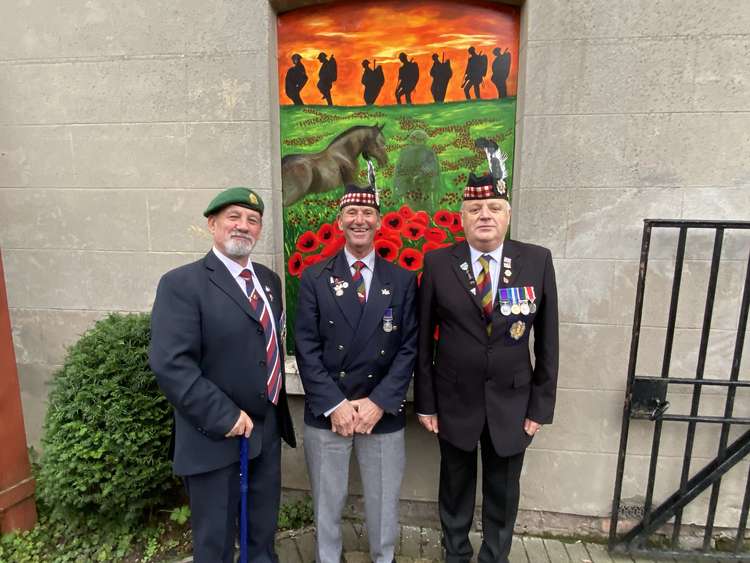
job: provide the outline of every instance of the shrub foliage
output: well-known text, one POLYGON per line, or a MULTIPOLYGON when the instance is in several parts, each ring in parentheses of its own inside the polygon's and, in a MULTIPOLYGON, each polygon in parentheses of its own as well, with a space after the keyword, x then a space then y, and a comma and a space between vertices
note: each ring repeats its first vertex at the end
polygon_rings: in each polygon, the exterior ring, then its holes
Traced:
POLYGON ((63 366, 56 374, 52 383, 42 442, 44 450, 38 484, 40 499, 57 517, 73 513, 98 513, 101 517, 134 522, 142 518, 148 510, 168 505, 174 494, 176 484, 167 454, 171 428, 171 408, 157 386, 147 358, 150 333, 148 314, 113 314, 98 322, 70 349, 63 366))

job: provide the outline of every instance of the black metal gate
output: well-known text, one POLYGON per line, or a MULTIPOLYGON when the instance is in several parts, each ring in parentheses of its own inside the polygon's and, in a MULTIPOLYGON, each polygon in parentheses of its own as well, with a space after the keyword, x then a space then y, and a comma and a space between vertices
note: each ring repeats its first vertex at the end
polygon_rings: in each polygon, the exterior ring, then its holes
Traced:
POLYGON ((729 231, 750 229, 750 222, 724 221, 654 220, 646 219, 644 223, 623 417, 609 536, 609 549, 614 552, 625 552, 636 555, 719 560, 750 560, 744 541, 750 503, 750 472, 746 477, 744 493, 735 532, 719 547, 714 540, 716 511, 723 476, 750 453, 750 418, 734 416, 735 398, 740 388, 750 388, 750 380, 740 378, 740 367, 746 332, 750 299, 750 249, 744 273, 744 281, 730 369, 726 378, 704 378, 704 374, 725 233, 729 231), (713 250, 705 296, 704 310, 694 378, 669 376, 688 231, 697 229, 714 231, 713 250), (678 229, 678 234, 670 301, 660 375, 636 375, 647 272, 652 233, 656 229, 678 229), (629 432, 632 418, 653 422, 648 475, 643 502, 636 508, 637 520, 631 512, 627 530, 622 530, 624 503, 622 497, 629 432), (662 427, 665 422, 686 425, 685 447, 678 488, 658 505, 654 507, 654 493, 662 434, 662 427), (702 546, 682 546, 683 509, 710 487, 705 523, 702 530, 702 546), (715 457, 691 475, 696 428, 700 424, 721 425, 715 457), (701 396, 704 386, 720 386, 726 393, 723 417, 700 415, 701 396), (668 386, 692 386, 692 399, 689 413, 670 412, 667 398, 668 386), (732 427, 747 429, 742 433, 729 440, 732 427))

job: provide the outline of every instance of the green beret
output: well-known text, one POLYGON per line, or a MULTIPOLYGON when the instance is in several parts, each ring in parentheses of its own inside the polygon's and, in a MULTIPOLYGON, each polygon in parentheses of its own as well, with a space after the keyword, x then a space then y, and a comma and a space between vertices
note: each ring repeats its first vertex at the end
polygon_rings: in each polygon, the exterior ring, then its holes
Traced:
POLYGON ((257 193, 250 189, 245 187, 233 187, 225 190, 218 194, 209 204, 204 212, 204 216, 207 217, 218 212, 225 207, 229 205, 238 205, 258 212, 262 217, 264 210, 264 204, 262 199, 257 193))

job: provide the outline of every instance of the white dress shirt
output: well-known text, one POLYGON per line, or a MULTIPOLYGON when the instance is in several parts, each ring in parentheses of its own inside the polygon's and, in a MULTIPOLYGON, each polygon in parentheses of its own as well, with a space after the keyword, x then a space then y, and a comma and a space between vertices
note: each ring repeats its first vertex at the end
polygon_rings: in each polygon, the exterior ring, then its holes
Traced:
POLYGON ((501 270, 502 252, 503 247, 502 243, 496 250, 489 252, 482 252, 476 249, 469 244, 470 253, 473 270, 474 279, 478 280, 479 276, 483 269, 479 259, 482 256, 486 254, 493 258, 489 261, 489 265, 493 303, 496 301, 499 284, 499 275, 501 270))
POLYGON ((362 258, 357 258, 352 255, 346 247, 344 249, 345 256, 350 268, 350 272, 353 276, 356 271, 354 264, 358 260, 364 263, 365 267, 361 269, 362 276, 364 280, 366 296, 369 296, 369 291, 371 284, 374 269, 375 259, 375 250, 373 249, 369 254, 362 258))

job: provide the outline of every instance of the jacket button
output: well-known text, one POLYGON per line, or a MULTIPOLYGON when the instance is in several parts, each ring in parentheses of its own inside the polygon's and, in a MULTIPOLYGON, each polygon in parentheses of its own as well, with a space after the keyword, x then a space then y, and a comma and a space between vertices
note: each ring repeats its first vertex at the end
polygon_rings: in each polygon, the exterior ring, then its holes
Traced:
POLYGON ((368 376, 366 376, 370 379, 374 377, 373 376, 372 374, 368 374, 368 376))
POLYGON ((346 374, 344 371, 341 371, 339 374, 340 378, 344 378, 346 374))
POLYGON ((381 350, 380 353, 381 356, 384 356, 385 354, 385 350, 381 350))
POLYGON ((335 324, 333 320, 329 320, 328 323, 329 325, 333 326, 335 324))
POLYGON ((266 394, 264 393, 259 393, 258 396, 258 398, 262 400, 266 398, 266 394))
POLYGON ((265 367, 266 366, 266 362, 265 360, 261 360, 260 359, 259 364, 261 367, 265 367))
POLYGON ((339 351, 344 350, 344 346, 340 344, 337 347, 339 351))

